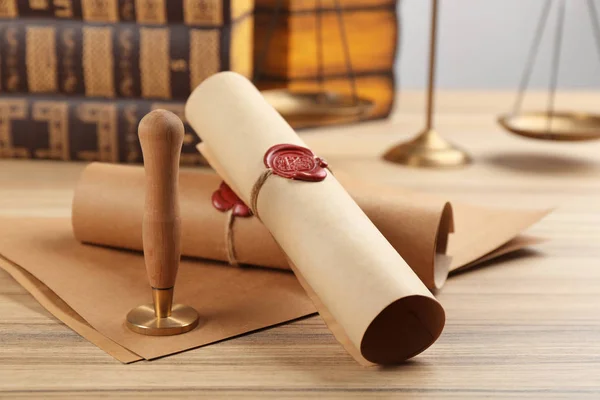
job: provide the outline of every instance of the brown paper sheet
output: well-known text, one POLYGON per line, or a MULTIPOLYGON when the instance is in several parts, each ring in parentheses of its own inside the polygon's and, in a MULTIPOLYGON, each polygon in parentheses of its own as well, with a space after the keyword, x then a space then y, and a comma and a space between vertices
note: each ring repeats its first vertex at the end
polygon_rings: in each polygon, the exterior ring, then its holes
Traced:
POLYGON ((293 275, 282 271, 253 268, 233 268, 206 261, 183 260, 180 267, 174 300, 188 304, 200 311, 201 327, 187 334, 170 337, 155 337, 139 335, 128 330, 124 323, 127 312, 137 305, 151 302, 151 294, 148 286, 142 253, 123 251, 81 244, 73 236, 70 220, 66 218, 0 218, 0 266, 7 271, 32 294, 43 306, 77 332, 122 362, 131 362, 142 358, 151 359, 197 347, 314 313, 315 308, 293 275))
MULTIPOLYGON (((414 192, 406 189, 375 183, 353 180, 343 173, 337 173, 336 175, 360 205, 366 201, 363 196, 367 197, 377 204, 374 208, 378 213, 373 221, 387 238, 394 244, 393 235, 403 235, 396 247, 402 250, 405 239, 409 243, 405 252, 410 265, 418 265, 417 270, 427 270, 432 271, 432 267, 421 266, 416 253, 423 250, 428 244, 426 235, 421 236, 414 228, 423 220, 420 216, 424 214, 428 204, 441 204, 446 203, 451 204, 454 230, 449 236, 446 252, 449 262, 448 273, 460 269, 465 269, 496 257, 541 242, 540 238, 529 236, 519 236, 522 232, 540 220, 553 210, 549 209, 523 209, 511 207, 492 207, 472 204, 448 199, 433 195, 414 192), (414 241, 415 237, 423 240, 418 249, 413 247, 419 239, 414 241), (386 209, 393 204, 397 204, 390 212, 386 209), (417 249, 411 253, 410 248, 417 249), (413 241, 408 238, 412 235, 413 241)), ((441 262, 436 268, 436 275, 442 274, 441 262)), ((437 254, 440 255, 442 246, 438 246, 437 254)), ((424 281, 431 290, 435 287, 424 281)), ((421 229, 426 229, 427 225, 421 225, 421 229)))
MULTIPOLYGON (((549 210, 524 210, 482 207, 453 201, 455 228, 446 247, 447 236, 452 224, 451 214, 448 201, 440 197, 413 192, 399 188, 358 181, 338 171, 336 176, 390 243, 407 262, 427 287, 432 290, 441 288, 450 271, 471 266, 504 253, 508 250, 496 251, 546 214, 549 210)), ((142 251, 141 229, 144 197, 144 167, 96 163, 91 163, 82 174, 73 200, 73 225, 75 237, 82 242, 142 251)), ((227 261, 226 232, 227 216, 213 207, 211 197, 222 179, 211 171, 185 170, 180 173, 180 190, 182 225, 182 253, 186 256, 227 261)), ((238 260, 242 263, 289 270, 289 264, 279 246, 257 218, 246 218, 236 218, 233 227, 234 246, 238 260)), ((534 243, 529 240, 517 240, 507 249, 514 251, 534 243)))
MULTIPOLYGON (((367 215, 428 287, 432 289, 440 288, 447 277, 450 259, 445 256, 448 237, 452 224, 451 210, 446 201, 430 196, 407 196, 405 192, 376 187, 372 188, 351 179, 341 180, 367 215)), ((142 251, 142 239, 141 232, 144 198, 144 167, 109 164, 92 163, 84 171, 76 189, 73 204, 73 225, 75 237, 82 242, 142 251)), ((227 214, 214 208, 210 198, 222 180, 218 175, 210 172, 194 170, 185 170, 180 173, 180 193, 182 228, 182 255, 224 261, 228 261, 226 240, 227 214)), ((233 241, 237 260, 241 263, 283 269, 290 269, 283 252, 263 224, 255 217, 246 218, 236 217, 233 226, 233 241)))
MULTIPOLYGON (((113 253, 118 260, 123 253, 139 259, 133 263, 117 266, 125 269, 136 268, 142 276, 144 271, 140 269, 142 254, 106 249, 97 249, 93 246, 81 245, 74 240, 68 231, 69 222, 65 219, 28 219, 0 218, 0 238, 13 236, 20 243, 15 249, 9 244, 3 246, 4 240, 0 240, 0 254, 8 255, 22 262, 34 273, 42 268, 45 272, 44 281, 38 279, 24 268, 0 255, 0 267, 7 272, 32 295, 43 307, 76 332, 121 362, 126 363, 142 360, 143 358, 124 347, 120 335, 115 335, 112 340, 94 327, 101 320, 92 315, 88 323, 76 310, 87 315, 86 309, 95 307, 97 303, 105 303, 106 319, 117 321, 124 318, 117 306, 113 308, 112 304, 119 302, 121 297, 109 297, 105 295, 104 285, 110 285, 110 279, 101 279, 96 282, 95 277, 106 273, 105 268, 110 271, 113 264, 113 253), (63 276, 73 270, 86 288, 93 284, 92 290, 77 290, 70 296, 83 296, 85 301, 75 300, 75 310, 63 300, 64 294, 63 276), (71 249, 63 254, 59 263, 54 251, 46 246, 40 247, 36 240, 41 239, 42 243, 57 237, 63 237, 60 241, 64 241, 71 249), (81 267, 79 258, 73 257, 75 248, 77 252, 90 253, 89 257, 95 258, 94 254, 99 250, 106 254, 101 259, 85 266, 92 270, 83 274, 76 273, 81 267), (39 253, 36 264, 29 264, 29 258, 24 258, 20 255, 28 252, 39 253), (33 238, 29 236, 33 225, 37 233, 33 238), (43 232, 37 232, 37 226, 43 232)), ((296 314, 288 314, 280 321, 276 317, 269 320, 271 325, 308 315, 316 311, 306 296, 286 297, 281 306, 295 310, 296 314)), ((536 237, 520 236, 491 253, 485 255, 472 264, 465 266, 466 269, 479 262, 540 242, 536 237)), ((290 287, 292 291, 300 290, 298 285, 288 285, 289 274, 275 272, 268 284, 275 286, 290 287)), ((344 333, 325 314, 324 318, 333 332, 341 331, 335 335, 339 339, 344 333)), ((153 351, 157 357, 171 354, 170 348, 164 348, 159 344, 153 351)), ((202 345, 205 340, 200 335, 190 348, 202 345)), ((261 276, 255 281, 252 274, 248 281, 257 284, 265 280, 261 276)), ((265 288, 265 298, 273 297, 269 292, 271 288, 265 288)), ((205 279, 201 271, 197 271, 196 279, 205 279)), ((339 341, 349 350, 352 350, 343 339, 339 341)), ((223 264, 214 266, 218 268, 233 268, 223 264)), ((134 295, 146 299, 146 292, 134 295)), ((360 359, 360 354, 357 350, 353 357, 360 359)), ((229 295, 236 296, 235 290, 231 290, 229 295)), ((268 306, 263 312, 270 313, 268 306)), ((193 266, 196 262, 184 263, 193 266)), ((214 265, 200 262, 199 265, 214 265)), ((209 273, 205 278, 212 279, 209 273)), ((186 285, 185 281, 177 285, 186 285)), ((363 364, 368 364, 365 359, 363 364)))
MULTIPOLYGON (((448 253, 452 255, 452 261, 450 267, 451 271, 471 265, 482 257, 491 253, 499 247, 509 242, 518 234, 537 222, 549 213, 551 209, 527 210, 492 208, 476 206, 461 203, 453 202, 454 216, 455 225, 465 234, 457 235, 451 235, 448 246, 448 253)), ((510 248, 514 251, 525 246, 531 238, 524 239, 513 244, 510 248), (514 245, 520 243, 525 244, 521 247, 514 245)), ((498 255, 506 253, 506 248, 504 252, 500 251, 498 255)))
POLYGON ((9 274, 22 286, 47 310, 70 328, 118 360, 124 363, 129 363, 140 360, 142 358, 104 336, 96 330, 90 325, 47 286, 40 281, 24 269, 3 257, 0 255, 0 267, 9 274))
POLYGON ((498 248, 480 257, 473 261, 459 267, 453 267, 450 272, 450 275, 466 271, 472 268, 477 267, 487 262, 508 254, 516 252, 525 248, 545 242, 547 239, 528 235, 520 235, 504 244, 498 248))
MULTIPOLYGON (((145 279, 141 254, 85 246, 77 243, 72 237, 67 219, 6 219, 0 221, 0 253, 20 261, 22 266, 0 257, 0 267, 7 271, 47 309, 59 319, 81 335, 122 362, 132 362, 144 358, 127 349, 119 333, 109 336, 94 328, 106 320, 120 321, 124 317, 119 307, 113 306, 121 297, 106 297, 105 285, 110 286, 110 276, 117 273, 115 269, 137 269, 139 279, 145 279), (93 290, 80 290, 80 286, 64 287, 63 275, 71 275, 71 270, 86 288, 91 286, 93 290), (95 313, 89 316, 88 308, 94 308, 101 303, 106 306, 102 311, 105 315, 102 319, 95 313), (59 262, 53 246, 40 245, 61 238, 62 245, 55 250, 62 253, 59 262), (85 263, 86 272, 81 273, 81 261, 87 258, 95 259, 93 263, 85 263), (19 244, 15 247, 6 242, 5 238, 11 238, 19 244), (137 261, 122 263, 123 254, 137 261), (41 281, 35 277, 40 269, 44 272, 41 281), (76 308, 72 308, 62 299, 70 299, 76 308), (94 255, 99 251, 104 255, 100 259, 94 255), (30 253, 36 254, 32 261, 30 256, 21 257, 30 253), (87 322, 79 313, 89 317, 87 322), (104 278, 95 280, 103 275, 109 275, 104 278), (75 256, 81 252, 83 256, 75 256)), ((468 260, 474 257, 479 257, 463 266, 453 263, 450 269, 465 269, 496 256, 537 243, 539 239, 524 236, 520 236, 493 250, 505 237, 495 235, 502 231, 493 228, 495 224, 494 216, 503 215, 502 219, 511 221, 512 230, 504 233, 512 237, 528 224, 544 215, 543 211, 529 211, 497 210, 454 203, 457 225, 456 231, 451 237, 449 248, 450 254, 455 254, 454 260, 468 260), (477 245, 477 252, 464 256, 461 250, 477 245), (480 239, 475 241, 469 240, 474 235, 480 239), (477 233, 486 232, 485 236, 477 233)), ((126 196, 130 191, 122 188, 122 192, 104 191, 115 183, 108 173, 105 177, 108 181, 98 185, 96 193, 99 205, 114 205, 116 220, 109 218, 113 214, 102 214, 103 207, 95 208, 96 212, 107 218, 102 225, 91 224, 99 233, 120 241, 119 234, 125 239, 137 236, 123 233, 132 228, 141 235, 141 214, 137 224, 118 223, 129 220, 126 216, 136 215, 141 208, 140 198, 126 196), (115 207, 120 204, 126 208, 115 207), (121 199, 116 202, 109 199, 121 199)), ((386 198, 391 195, 384 203, 378 203, 381 210, 380 219, 393 218, 390 227, 406 231, 406 235, 410 235, 410 224, 404 218, 395 217, 396 207, 389 211, 385 208, 401 198, 411 206, 418 205, 421 195, 398 189, 380 187, 375 192, 365 191, 367 197, 376 192, 386 198)), ((265 326, 300 317, 316 311, 305 296, 287 297, 282 305, 296 311, 281 318, 276 315, 270 316, 268 306, 264 311, 267 315, 263 320, 265 326)), ((182 174, 182 182, 198 183, 199 176, 208 177, 211 187, 219 182, 215 174, 192 172, 186 179, 187 173, 182 174)), ((276 287, 288 285, 289 274, 275 272, 269 283, 276 287)), ((158 345, 150 356, 162 356, 173 353, 173 347, 158 345)), ((339 340, 343 333, 333 320, 324 315, 328 324, 339 340)), ((210 265, 216 268, 233 268, 223 264, 184 261, 184 265, 210 265)), ((129 293, 134 297, 146 300, 149 296, 146 289, 136 283, 139 293, 129 293)), ((195 209, 198 193, 192 193, 183 203, 195 209)), ((199 346, 208 341, 201 334, 187 348, 199 346)), ((123 186, 135 185, 135 181, 119 172, 123 186)), ((194 280, 213 279, 211 269, 206 276, 197 270, 194 280)), ((115 172, 122 168, 136 176, 141 170, 137 167, 118 167, 115 172)), ((250 275, 248 282, 260 285, 264 277, 250 275)), ((202 231, 193 223, 195 216, 190 227, 197 239, 202 231)), ((408 208, 401 215, 419 213, 418 209, 408 208)), ((223 332, 222 339, 231 331, 241 332, 246 330, 231 328, 223 332)), ((299 285, 290 285, 292 291, 300 291, 299 285)), ((191 283, 180 280, 177 287, 191 283)), ((272 240, 269 234, 258 238, 272 240)), ((264 288, 267 297, 271 297, 268 288, 264 288)), ((350 350, 345 341, 341 339, 342 344, 350 350)), ((360 358, 360 353, 355 351, 355 358, 360 358)), ((243 324, 243 320, 229 322, 243 324)), ((247 227, 249 234, 255 228, 247 227)), ((435 230, 435 223, 429 226, 435 230)), ((143 301, 135 299, 132 303, 143 301)), ((83 222, 92 223, 84 218, 83 222)), ((356 186, 365 186, 362 182, 356 186)), ((202 192, 202 184, 198 189, 202 192)))
MULTIPOLYGON (((142 250, 141 226, 144 190, 144 175, 142 167, 102 164, 91 164, 83 173, 74 198, 73 224, 76 235, 81 240, 109 246, 142 250)), ((352 180, 341 171, 337 175, 374 222, 400 253, 411 261, 411 266, 420 262, 423 267, 432 267, 429 257, 418 258, 420 254, 432 254, 435 244, 433 240, 446 200, 397 188, 352 180)), ((523 236, 513 237, 543 216, 548 211, 499 209, 481 207, 455 202, 457 229, 450 239, 449 252, 460 263, 452 262, 450 270, 463 270, 498 256, 539 242, 538 238, 523 236), (496 229, 496 219, 507 220, 509 229, 496 229)), ((225 215, 215 210, 210 201, 210 197, 221 181, 220 177, 208 171, 189 170, 181 172, 180 183, 183 228, 183 253, 188 256, 226 260, 225 239, 225 215)), ((243 261, 278 268, 289 268, 287 260, 266 229, 255 217, 236 221, 236 247, 242 249, 240 255, 243 261)), ((349 339, 344 339, 344 331, 327 315, 328 311, 321 305, 319 309, 329 327, 344 346, 363 364, 368 364, 356 349, 348 345, 349 339)), ((315 302, 319 301, 307 287, 308 294, 315 302)), ((68 320, 53 311, 63 322, 68 320)), ((110 353, 112 348, 99 345, 110 353)), ((80 333, 94 342, 94 337, 80 333)))
MULTIPOLYGON (((398 253, 378 230, 331 173, 321 182, 295 181, 274 176, 262 185, 255 208, 261 220, 290 260, 301 280, 318 299, 316 306, 324 306, 354 348, 368 361, 380 364, 388 364, 403 361, 422 352, 437 340, 444 326, 445 316, 441 306, 398 253)), ((238 74, 226 72, 214 75, 203 82, 192 94, 186 104, 186 117, 203 142, 202 152, 212 166, 246 204, 251 204, 250 198, 254 185, 265 170, 263 158, 267 150, 275 145, 285 143, 307 147, 280 115, 270 106, 250 82, 238 74)))

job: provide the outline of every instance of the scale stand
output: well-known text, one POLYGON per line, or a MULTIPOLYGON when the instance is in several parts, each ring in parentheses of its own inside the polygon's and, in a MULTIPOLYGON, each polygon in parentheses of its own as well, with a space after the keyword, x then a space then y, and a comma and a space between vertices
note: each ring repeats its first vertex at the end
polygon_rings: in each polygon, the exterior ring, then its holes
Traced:
MULTIPOLYGON (((292 126, 321 125, 331 123, 340 123, 349 122, 366 115, 373 109, 374 102, 358 96, 356 85, 356 79, 352 65, 343 14, 340 0, 333 0, 338 21, 345 61, 351 89, 351 95, 346 95, 335 92, 326 91, 324 87, 322 36, 321 18, 322 10, 321 0, 316 0, 316 34, 318 75, 320 90, 316 91, 294 91, 287 89, 273 89, 260 91, 266 99, 292 126)), ((265 36, 265 40, 256 64, 257 66, 253 81, 257 83, 264 68, 269 47, 282 6, 283 0, 278 0, 276 4, 265 36)))
POLYGON ((433 127, 434 86, 436 53, 438 10, 438 0, 432 0, 431 32, 430 39, 429 66, 426 120, 426 127, 417 137, 410 141, 396 145, 387 151, 383 156, 384 159, 394 163, 418 167, 433 167, 440 168, 459 167, 469 164, 471 160, 468 154, 444 139, 433 127))

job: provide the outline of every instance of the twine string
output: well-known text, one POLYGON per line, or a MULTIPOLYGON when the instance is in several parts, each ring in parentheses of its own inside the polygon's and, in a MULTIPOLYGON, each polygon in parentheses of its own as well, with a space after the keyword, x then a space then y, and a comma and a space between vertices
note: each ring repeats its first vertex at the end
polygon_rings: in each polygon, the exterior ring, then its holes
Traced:
POLYGON ((268 178, 273 174, 273 170, 269 168, 263 171, 263 172, 256 181, 252 188, 250 197, 251 201, 250 208, 252 212, 256 217, 260 219, 257 208, 258 197, 262 187, 268 178))
POLYGON ((235 250, 233 232, 233 226, 235 219, 232 207, 227 213, 225 237, 227 251, 227 255, 228 263, 233 266, 239 266, 239 264, 236 257, 235 250))
MULTIPOLYGON (((225 236, 227 251, 227 258, 230 265, 235 266, 239 266, 236 255, 234 243, 234 238, 233 227, 235 219, 232 208, 227 213, 225 236)), ((250 203, 250 209, 253 215, 257 217, 260 220, 257 207, 258 197, 263 186, 267 180, 273 173, 273 169, 269 168, 263 171, 256 181, 251 190, 250 203)), ((327 167, 328 172, 332 173, 330 168, 327 167)))

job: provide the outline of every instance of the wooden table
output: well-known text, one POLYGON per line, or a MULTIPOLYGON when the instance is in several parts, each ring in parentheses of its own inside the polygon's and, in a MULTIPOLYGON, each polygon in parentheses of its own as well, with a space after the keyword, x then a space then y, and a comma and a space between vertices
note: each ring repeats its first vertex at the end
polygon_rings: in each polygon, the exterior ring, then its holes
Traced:
MULTIPOLYGON (((57 321, 8 275, 0 270, 0 396, 60 398, 81 396, 166 397, 204 395, 211 398, 253 396, 263 398, 300 397, 357 397, 486 398, 600 398, 600 143, 545 143, 510 136, 495 124, 496 115, 510 107, 512 93, 440 93, 437 121, 438 130, 474 155, 475 164, 465 169, 447 171, 410 169, 381 162, 376 156, 392 143, 409 138, 422 126, 423 95, 409 92, 401 97, 399 111, 388 121, 304 133, 307 141, 334 166, 362 177, 375 170, 380 181, 478 203, 523 206, 558 206, 556 211, 529 231, 551 239, 533 250, 449 279, 439 297, 447 311, 447 326, 438 343, 409 363, 391 368, 361 368, 339 346, 318 316, 151 362, 122 365, 57 321)), ((0 213, 6 215, 69 216, 72 192, 83 164, 0 160, 0 213)), ((559 100, 572 109, 589 109, 600 104, 600 93, 559 93, 559 100)), ((543 96, 534 95, 531 102, 543 104, 543 96)))

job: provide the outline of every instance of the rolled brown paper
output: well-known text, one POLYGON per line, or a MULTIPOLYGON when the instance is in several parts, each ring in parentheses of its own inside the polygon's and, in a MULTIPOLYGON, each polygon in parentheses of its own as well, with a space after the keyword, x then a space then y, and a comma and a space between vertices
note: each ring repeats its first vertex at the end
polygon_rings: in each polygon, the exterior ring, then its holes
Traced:
MULTIPOLYGON (((373 224, 331 173, 321 182, 303 182, 272 176, 261 187, 256 206, 260 219, 285 253, 299 279, 328 323, 335 326, 334 335, 354 354, 374 363, 387 364, 400 362, 419 354, 435 342, 441 333, 445 322, 444 310, 408 265, 373 224)), ((307 147, 280 115, 267 103, 259 92, 247 79, 236 73, 224 72, 212 76, 195 89, 186 104, 186 117, 203 142, 203 153, 213 167, 246 204, 250 204, 253 187, 266 169, 262 158, 273 145, 288 144, 307 147)))
MULTIPOLYGON (((443 200, 396 189, 373 185, 358 181, 338 171, 336 176, 371 220, 423 281, 429 289, 440 289, 448 274, 449 258, 445 256, 449 230, 453 224, 450 206, 443 200)), ((81 242, 142 251, 142 221, 144 201, 144 171, 142 167, 100 163, 92 163, 84 169, 74 195, 72 220, 75 236, 81 242)), ((228 261, 226 240, 227 216, 212 206, 211 196, 223 180, 213 172, 187 169, 180 172, 179 190, 182 231, 181 241, 182 255, 224 261, 228 261)), ((290 269, 284 254, 263 224, 255 217, 245 218, 236 218, 232 227, 236 258, 240 263, 282 269, 290 269)))

